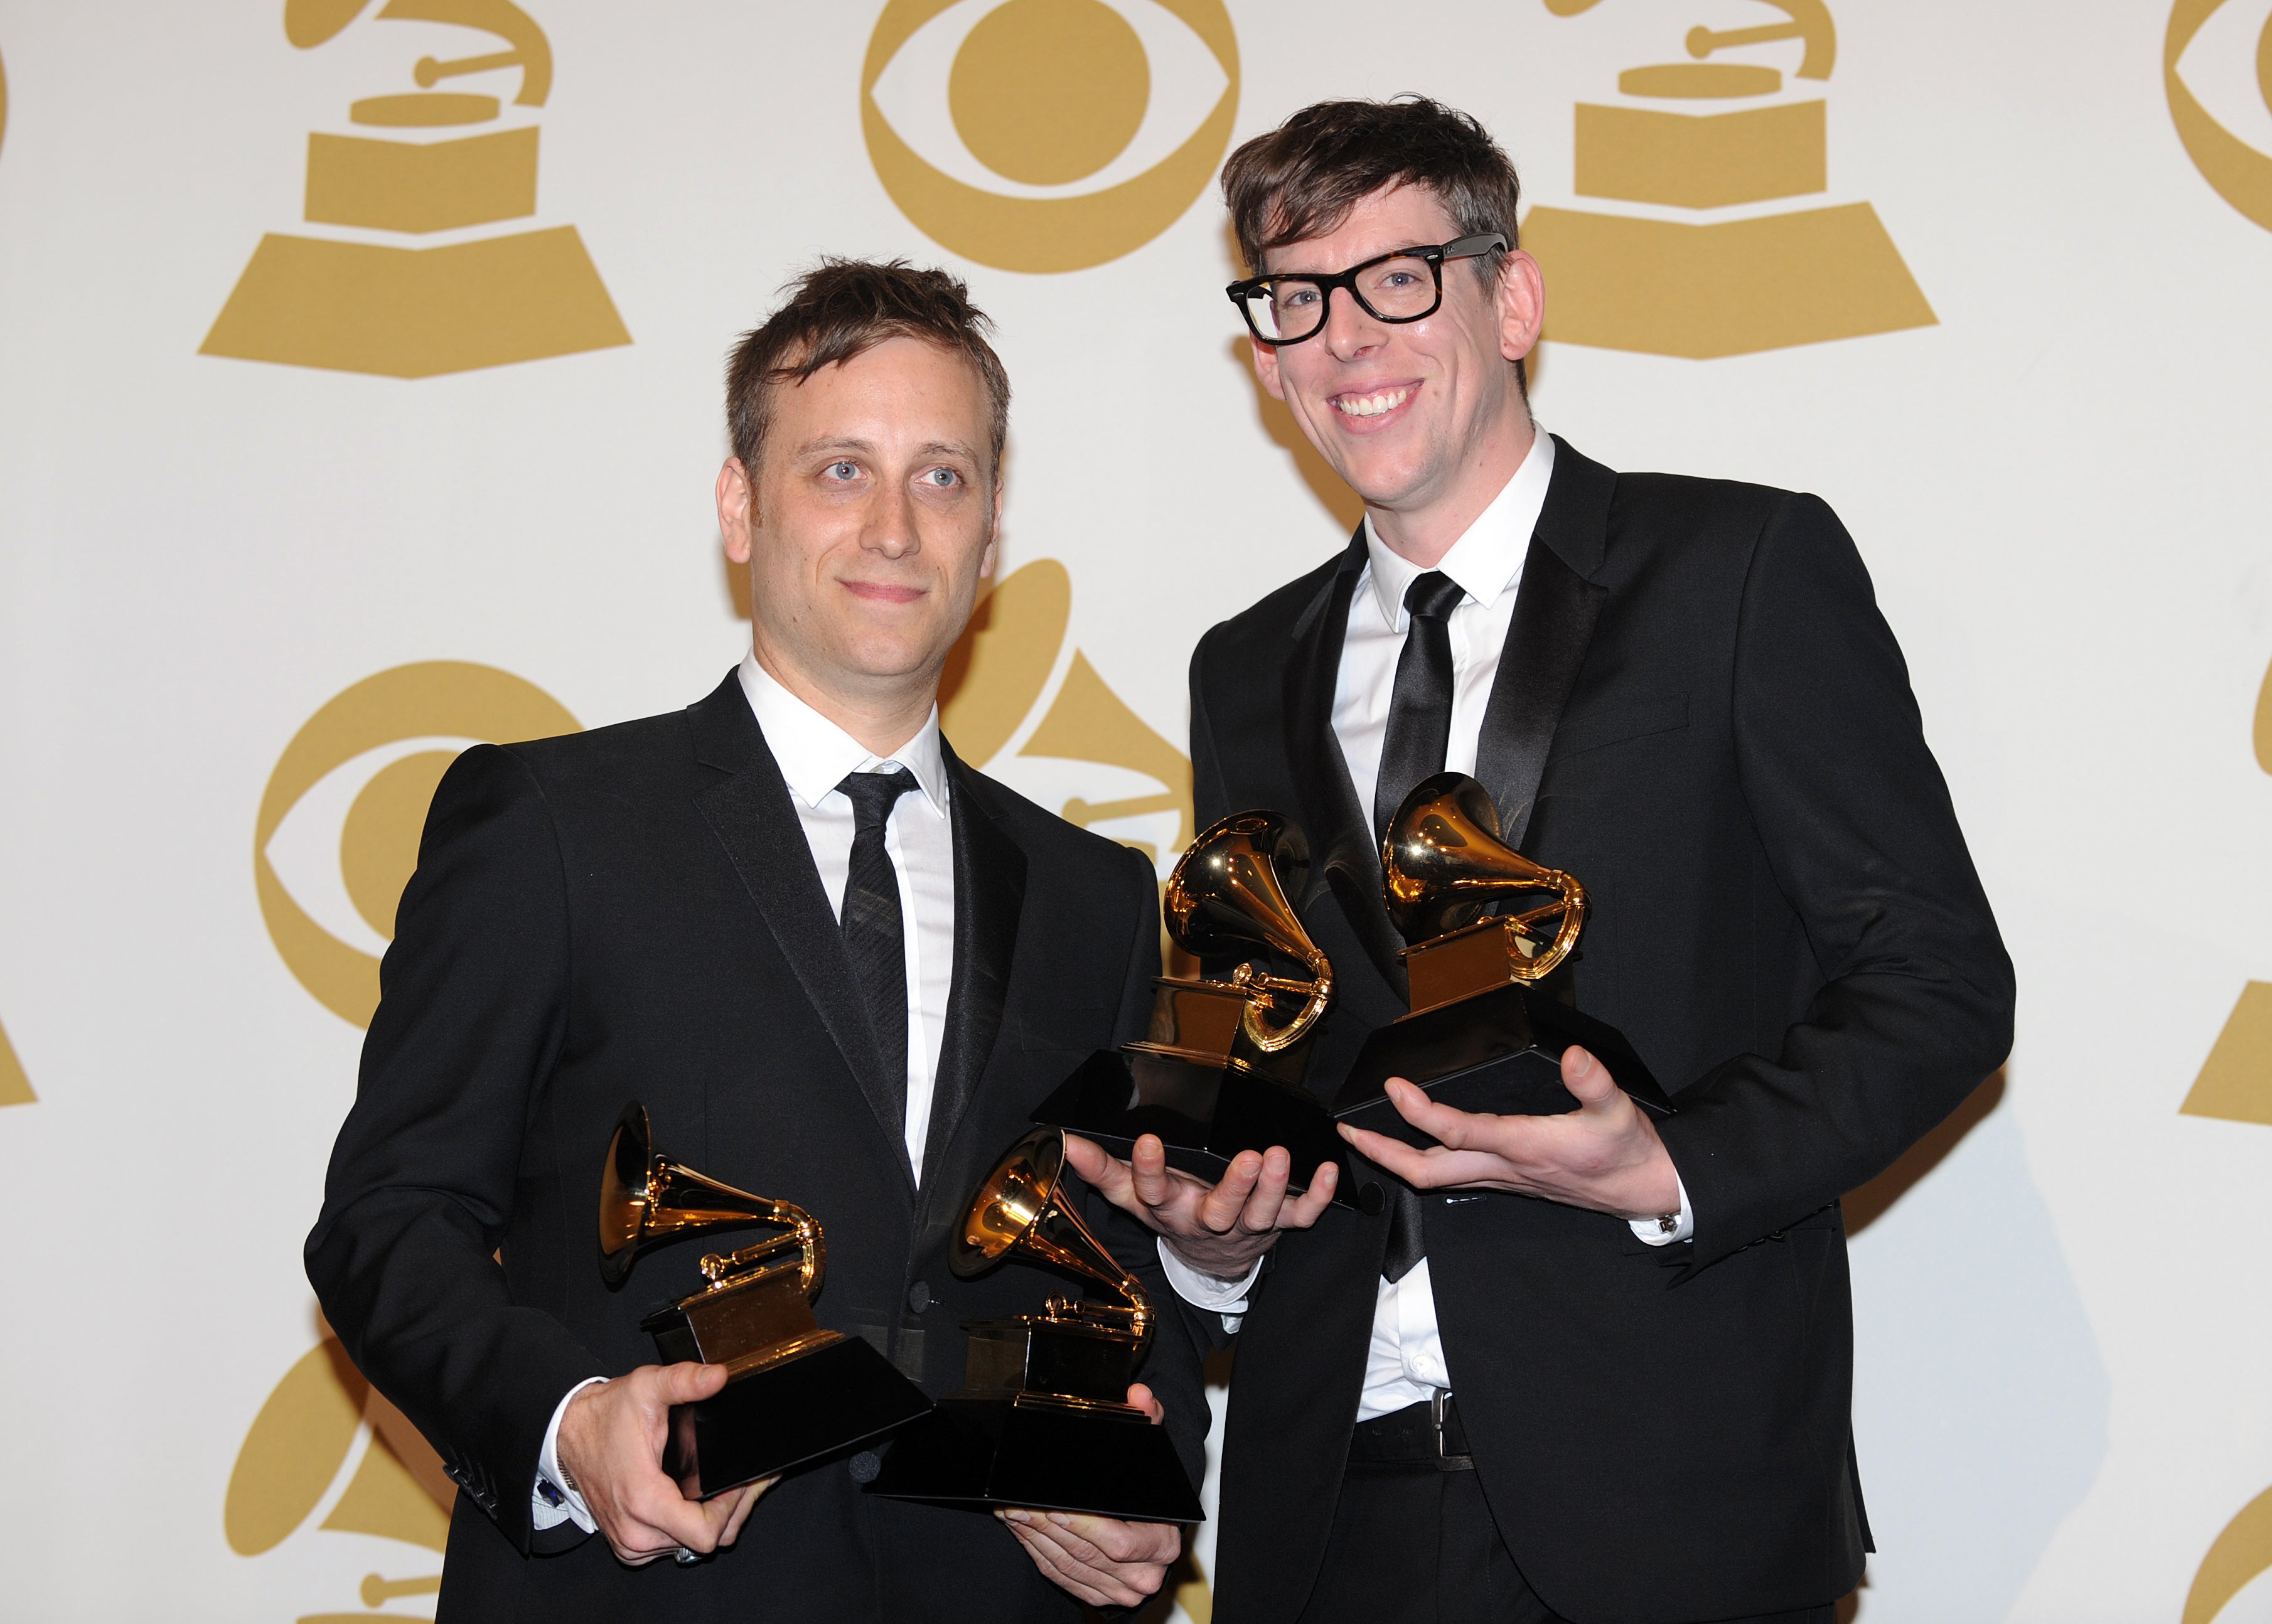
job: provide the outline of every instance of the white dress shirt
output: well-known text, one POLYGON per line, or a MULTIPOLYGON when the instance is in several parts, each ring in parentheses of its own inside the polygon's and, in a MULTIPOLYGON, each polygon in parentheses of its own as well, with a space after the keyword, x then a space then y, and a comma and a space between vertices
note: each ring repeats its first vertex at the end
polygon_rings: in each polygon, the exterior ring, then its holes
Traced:
MULTIPOLYGON (((887 757, 879 757, 790 692, 749 655, 739 668, 740 683, 788 788, 831 910, 840 917, 856 831, 853 803, 836 787, 848 773, 906 768, 916 785, 896 801, 886 823, 886 846, 898 880, 903 924, 908 1022, 905 1144, 916 1179, 921 1178, 935 1079, 953 979, 954 893, 950 799, 936 708, 916 735, 887 757)), ((569 1402, 588 1382, 571 1389, 555 1410, 542 1448, 533 1509, 539 1530, 571 1520, 588 1533, 595 1527, 580 1496, 565 1484, 557 1456, 557 1430, 569 1402)))
MULTIPOLYGON (((1511 622, 1527 552, 1551 483, 1555 443, 1543 430, 1507 484, 1434 567, 1466 593, 1447 621, 1454 669, 1454 695, 1445 770, 1473 772, 1484 717, 1511 622)), ((1398 663, 1410 624, 1402 600, 1412 581, 1425 571, 1381 541, 1368 514, 1364 525, 1368 560, 1353 591, 1336 682, 1331 723, 1362 808, 1371 810, 1398 663)), ((1380 1278, 1358 1421, 1368 1420, 1429 1399, 1432 1389, 1449 1389, 1428 1263, 1424 1256, 1400 1282, 1380 1278)), ((1260 1263, 1241 1280, 1222 1280, 1191 1269, 1162 1243, 1162 1269, 1177 1292, 1194 1306, 1223 1313, 1227 1328, 1236 1331, 1260 1263)), ((1678 1228, 1667 1234, 1654 1218, 1633 1222, 1633 1233, 1649 1244, 1669 1244, 1693 1235, 1685 1187, 1681 1188, 1678 1228)))

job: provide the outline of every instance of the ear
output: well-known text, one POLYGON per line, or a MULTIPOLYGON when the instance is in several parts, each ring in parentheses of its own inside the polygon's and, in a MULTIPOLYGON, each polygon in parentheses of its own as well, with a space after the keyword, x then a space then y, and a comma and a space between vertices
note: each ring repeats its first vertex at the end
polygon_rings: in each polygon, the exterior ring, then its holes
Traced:
POLYGON ((752 541, 751 532, 757 522, 754 486, 743 463, 736 458, 729 458, 720 470, 714 491, 720 533, 727 556, 736 564, 747 564, 751 558, 752 541))
POLYGON ((1519 250, 1509 252, 1501 262, 1497 293, 1503 356, 1510 361, 1521 361, 1536 347, 1543 329, 1544 294, 1543 274, 1537 263, 1529 253, 1519 250))
POLYGON ((1283 401, 1285 396, 1276 347, 1250 338, 1254 369, 1264 389, 1272 398, 1283 401))

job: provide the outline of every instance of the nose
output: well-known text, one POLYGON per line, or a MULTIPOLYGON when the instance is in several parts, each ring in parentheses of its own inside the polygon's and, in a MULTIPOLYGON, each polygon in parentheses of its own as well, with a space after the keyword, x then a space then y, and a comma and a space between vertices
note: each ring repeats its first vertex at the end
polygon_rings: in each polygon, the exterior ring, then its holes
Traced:
POLYGON ((1382 324, 1369 314, 1346 287, 1336 287, 1329 294, 1325 329, 1316 341, 1323 343, 1337 360, 1346 361, 1358 359, 1386 339, 1382 324))
POLYGON ((860 541, 863 549, 877 552, 887 558, 896 559, 918 550, 920 542, 917 527, 918 509, 904 482, 893 483, 870 508, 860 541))

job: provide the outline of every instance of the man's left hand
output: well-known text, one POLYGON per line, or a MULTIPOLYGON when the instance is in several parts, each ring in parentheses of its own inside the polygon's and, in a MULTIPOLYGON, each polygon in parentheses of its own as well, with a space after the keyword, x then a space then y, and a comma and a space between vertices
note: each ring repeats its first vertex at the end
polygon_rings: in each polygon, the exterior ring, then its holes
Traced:
MULTIPOLYGON (((1131 1522, 1087 1515, 1005 1509, 996 1513, 1047 1577, 1073 1596, 1093 1606, 1137 1606, 1157 1592, 1181 1551, 1180 1528, 1174 1524, 1131 1522)), ((1155 1426, 1162 1422, 1163 1408, 1147 1387, 1139 1383, 1130 1388, 1127 1402, 1146 1411, 1155 1426)))
POLYGON ((1401 1117, 1440 1142, 1423 1151, 1373 1132, 1342 1125, 1340 1131, 1351 1145, 1376 1164, 1419 1188, 1476 1188, 1523 1194, 1635 1220, 1674 1211, 1679 1206, 1679 1179, 1650 1117, 1616 1085, 1606 1067, 1582 1047, 1571 1046, 1560 1061, 1563 1085, 1581 1102, 1578 1111, 1553 1116, 1496 1115, 1462 1112, 1438 1103, 1409 1080, 1391 1079, 1386 1090, 1401 1117))

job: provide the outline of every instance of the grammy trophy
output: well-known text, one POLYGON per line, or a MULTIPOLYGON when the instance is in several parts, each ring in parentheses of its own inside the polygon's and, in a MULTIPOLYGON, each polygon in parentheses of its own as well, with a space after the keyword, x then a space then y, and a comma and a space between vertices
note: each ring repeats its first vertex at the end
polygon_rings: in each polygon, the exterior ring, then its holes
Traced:
POLYGON ((1436 1143, 1398 1114, 1383 1091, 1386 1079, 1403 1076, 1455 1109, 1499 1114, 1558 1115, 1578 1106, 1560 1081, 1559 1056, 1573 1042, 1596 1054, 1627 1094, 1655 1116, 1670 1116, 1675 1108, 1621 1034, 1557 998, 1540 984, 1571 956, 1583 927, 1588 902, 1575 876, 1536 864, 1499 839, 1497 811, 1483 785, 1465 774, 1445 771, 1423 781, 1404 799, 1389 827, 1382 854, 1386 912, 1410 945, 1401 954, 1409 979, 1410 1013, 1370 1036, 1333 1102, 1339 1119, 1419 1146, 1436 1143), (1527 898, 1533 905, 1496 914, 1486 910, 1527 898))
POLYGON ((930 1416, 896 1436, 867 1492, 888 1497, 974 1509, 1013 1507, 1096 1515, 1135 1521, 1193 1523, 1205 1520, 1198 1498, 1165 1431, 1125 1399, 1155 1330, 1155 1313, 1142 1287, 1095 1239, 1065 1197, 1065 1134, 1041 1127, 1012 1145, 973 1195, 950 1257, 954 1273, 969 1279, 1009 1261, 1053 1269, 1082 1283, 1082 1297, 1050 1296, 1040 1313, 969 1323, 964 1389, 940 1400, 930 1416))
POLYGON ((1282 977, 1244 961, 1225 979, 1162 977, 1155 981, 1155 1002, 1146 1037, 1115 1054, 1100 1050, 1034 1111, 1035 1121, 1080 1133, 1125 1158, 1138 1137, 1159 1136, 1171 1166, 1217 1181, 1237 1153, 1283 1144, 1291 1152, 1296 1190, 1321 1162, 1342 1168, 1335 1199, 1346 1205, 1363 1204, 1330 1115, 1303 1082, 1310 1050, 1334 995, 1333 967, 1305 930, 1289 897, 1298 894, 1309 866, 1307 842, 1299 827, 1275 813, 1249 810, 1223 819, 1200 834, 1173 870, 1163 900, 1168 930, 1180 947, 1203 960, 1222 960, 1260 949, 1305 972, 1282 977))
POLYGON ((637 1257, 656 1246, 689 1236, 763 1225, 783 1232, 732 1252, 701 1258, 706 1286, 642 1320, 665 1363, 693 1360, 727 1367, 728 1383, 710 1398, 672 1407, 661 1467, 689 1499, 699 1500, 847 1449, 920 1418, 930 1408, 926 1396, 866 1342, 818 1327, 809 1305, 820 1288, 826 1257, 821 1226, 794 1204, 751 1195, 671 1161, 654 1147, 646 1111, 636 1101, 625 1106, 611 1139, 602 1176, 599 1218, 601 1271, 610 1288, 624 1283, 637 1257))

